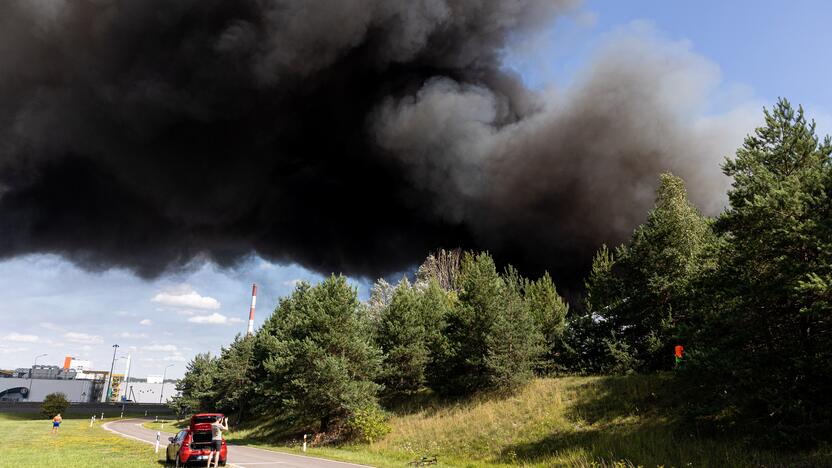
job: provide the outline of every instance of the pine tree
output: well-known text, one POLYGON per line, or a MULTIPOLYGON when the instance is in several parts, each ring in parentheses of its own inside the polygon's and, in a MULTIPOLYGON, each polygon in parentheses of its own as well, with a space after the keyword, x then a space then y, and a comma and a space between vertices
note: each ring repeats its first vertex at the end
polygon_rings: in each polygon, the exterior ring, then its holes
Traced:
POLYGON ((374 381, 380 371, 381 353, 372 342, 370 325, 358 302, 356 290, 349 286, 344 276, 332 276, 314 287, 301 283, 290 297, 282 299, 277 308, 258 334, 255 346, 255 360, 262 362, 254 371, 258 392, 264 397, 263 409, 280 416, 293 424, 307 424, 318 420, 321 432, 329 431, 332 423, 339 423, 356 409, 375 405, 376 396, 380 388, 374 381))
POLYGON ((484 390, 510 391, 528 378, 540 352, 540 335, 520 293, 522 282, 517 274, 511 269, 504 278, 500 276, 493 260, 487 253, 474 254, 466 253, 463 258, 458 282, 459 292, 458 301, 449 317, 446 335, 449 348, 447 358, 440 366, 442 373, 436 384, 439 390, 454 394, 469 394, 484 390))
POLYGON ((683 180, 670 174, 661 174, 656 197, 656 204, 644 224, 637 227, 628 243, 619 247, 613 256, 604 247, 595 260, 587 286, 587 304, 591 313, 597 314, 599 326, 609 331, 603 339, 610 354, 614 359, 605 366, 607 371, 648 370, 671 368, 674 345, 685 338, 682 332, 689 321, 699 319, 690 313, 691 286, 706 269, 714 267, 710 254, 715 238, 709 221, 688 201, 683 180))
POLYGON ((537 328, 542 335, 543 343, 543 351, 537 367, 538 372, 547 373, 564 368, 565 362, 558 362, 563 359, 564 347, 564 334, 566 327, 566 319, 569 309, 565 301, 558 295, 557 290, 548 272, 546 272, 542 277, 534 281, 526 280, 523 286, 523 297, 530 314, 533 318, 537 328))
POLYGON ((434 352, 442 346, 440 342, 450 302, 436 280, 430 280, 422 289, 413 286, 404 278, 396 287, 391 300, 381 313, 377 335, 377 341, 385 356, 384 370, 382 380, 387 396, 400 396, 415 392, 424 387, 431 364, 434 360, 434 352))
POLYGON ((832 405, 828 400, 832 379, 829 366, 831 334, 828 280, 830 272, 830 157, 832 146, 828 138, 821 142, 815 134, 814 123, 806 121, 802 108, 795 111, 787 101, 781 99, 773 109, 765 111, 765 125, 748 137, 733 159, 725 160, 724 173, 734 179, 729 194, 730 208, 718 219, 717 227, 725 240, 720 255, 720 269, 713 274, 709 318, 699 336, 700 355, 692 363, 691 382, 707 395, 719 395, 693 409, 697 416, 709 416, 726 424, 739 420, 748 427, 765 430, 766 436, 791 445, 826 438, 832 431, 832 405))
POLYGON ((188 364, 186 372, 175 388, 182 394, 177 399, 176 405, 180 408, 189 408, 192 412, 217 410, 217 392, 214 381, 217 377, 217 359, 208 353, 197 354, 188 364))
POLYGON ((254 337, 242 336, 238 334, 229 346, 222 349, 220 356, 216 362, 216 376, 214 380, 217 402, 217 409, 222 411, 226 414, 238 414, 238 420, 249 407, 248 402, 251 397, 251 382, 248 377, 252 364, 254 337))
POLYGON ((527 382, 533 375, 533 370, 542 352, 543 337, 533 315, 530 311, 529 304, 523 297, 523 287, 526 282, 513 267, 509 266, 502 277, 503 285, 503 297, 500 305, 501 309, 494 317, 494 321, 486 335, 487 354, 485 360, 485 364, 488 374, 488 388, 502 391, 511 391, 527 382))

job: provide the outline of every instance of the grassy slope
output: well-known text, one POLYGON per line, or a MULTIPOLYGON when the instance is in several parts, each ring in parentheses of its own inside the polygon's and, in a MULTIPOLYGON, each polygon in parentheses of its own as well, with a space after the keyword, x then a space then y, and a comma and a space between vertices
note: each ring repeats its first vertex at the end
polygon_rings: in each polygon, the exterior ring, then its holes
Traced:
MULTIPOLYGON (((529 466, 612 466, 621 460, 626 465, 693 467, 790 466, 832 466, 832 450, 828 447, 810 454, 783 454, 745 448, 736 443, 699 437, 662 416, 655 408, 668 404, 665 396, 672 390, 661 376, 630 376, 626 377, 572 377, 536 380, 517 395, 507 398, 486 398, 451 404, 425 403, 402 409, 391 420, 392 432, 384 439, 369 446, 355 446, 310 449, 309 454, 380 466, 403 466, 406 462, 425 455, 438 455, 441 465, 469 467, 523 464, 529 466)), ((288 451, 298 451, 298 440, 290 443, 270 441, 269 426, 265 424, 229 433, 229 440, 288 451)))
MULTIPOLYGON (((57 435, 51 435, 51 421, 31 415, 20 415, 0 414, 0 467, 46 467, 51 466, 64 468, 101 467, 136 468, 161 467, 159 461, 164 455, 161 450, 159 456, 153 453, 153 446, 123 438, 101 429, 101 421, 97 422, 94 427, 89 427, 89 416, 65 417, 57 435)), ((112 421, 106 418, 103 422, 112 421)))

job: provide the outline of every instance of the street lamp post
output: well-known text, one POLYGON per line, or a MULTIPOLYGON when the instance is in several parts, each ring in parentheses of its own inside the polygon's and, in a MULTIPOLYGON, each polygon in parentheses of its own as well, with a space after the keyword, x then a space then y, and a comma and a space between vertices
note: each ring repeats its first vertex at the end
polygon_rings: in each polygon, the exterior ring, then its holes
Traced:
POLYGON ((164 387, 165 383, 166 373, 167 368, 168 368, 174 365, 175 364, 170 364, 165 367, 163 374, 163 378, 161 390, 159 403, 161 404, 162 403, 164 387))
POLYGON ((111 370, 109 376, 108 382, 107 389, 104 395, 104 399, 105 403, 109 398, 109 395, 113 377, 114 363, 115 362, 117 349, 119 346, 118 344, 114 344, 113 347, 114 348, 113 357, 111 365, 111 370))
POLYGON ((31 390, 32 386, 33 376, 34 367, 36 366, 37 360, 41 357, 47 356, 47 354, 40 354, 34 358, 33 366, 30 370, 29 375, 30 379, 29 386, 27 392, 27 400, 31 401, 31 390))

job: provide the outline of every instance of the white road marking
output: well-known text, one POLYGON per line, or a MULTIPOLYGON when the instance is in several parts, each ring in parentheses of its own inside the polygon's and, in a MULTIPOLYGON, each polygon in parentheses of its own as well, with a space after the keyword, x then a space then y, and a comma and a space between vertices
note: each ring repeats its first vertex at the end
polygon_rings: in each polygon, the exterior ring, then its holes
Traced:
POLYGON ((236 462, 235 465, 241 467, 239 468, 244 468, 248 466, 255 465, 268 465, 281 464, 285 464, 285 462, 273 461, 269 462, 236 462))

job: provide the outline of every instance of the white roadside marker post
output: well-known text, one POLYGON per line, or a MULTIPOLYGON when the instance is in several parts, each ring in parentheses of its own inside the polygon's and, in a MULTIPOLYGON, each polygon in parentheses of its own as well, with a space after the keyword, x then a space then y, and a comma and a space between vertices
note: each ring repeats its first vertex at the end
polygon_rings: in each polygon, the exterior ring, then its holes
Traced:
POLYGON ((155 422, 158 422, 158 416, 159 415, 155 416, 155 422))
POLYGON ((158 455, 160 440, 160 433, 158 430, 156 436, 155 449, 155 453, 157 453, 158 455))
POLYGON ((307 450, 307 434, 304 434, 303 439, 303 446, 302 451, 305 453, 307 450))
POLYGON ((120 415, 120 419, 123 418, 123 410, 120 415))
POLYGON ((103 421, 104 417, 104 413, 102 411, 101 416, 100 420, 101 418, 103 421))
POLYGON ((90 426, 88 427, 93 427, 95 420, 95 415, 92 415, 91 419, 90 420, 90 426))

